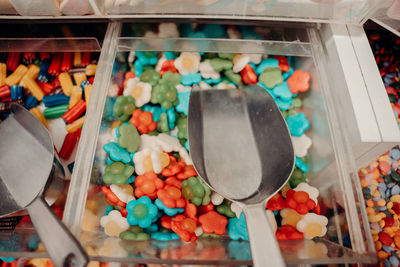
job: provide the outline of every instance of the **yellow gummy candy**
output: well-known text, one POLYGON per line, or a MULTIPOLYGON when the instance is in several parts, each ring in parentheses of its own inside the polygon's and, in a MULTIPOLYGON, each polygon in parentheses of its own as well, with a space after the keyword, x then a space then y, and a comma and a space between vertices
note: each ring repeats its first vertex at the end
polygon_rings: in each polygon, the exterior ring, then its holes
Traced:
POLYGON ((71 77, 68 72, 63 72, 58 76, 61 87, 63 91, 66 96, 70 96, 72 92, 74 84, 73 86, 73 83, 71 77))
POLYGON ((0 86, 4 85, 5 84, 5 80, 7 75, 7 65, 4 63, 0 63, 0 86))
POLYGON ((66 128, 67 132, 72 133, 76 131, 80 128, 82 127, 84 120, 84 118, 85 116, 82 117, 74 121, 73 123, 66 125, 65 130, 66 128))
POLYGON ((44 116, 43 112, 37 107, 30 109, 30 112, 44 125, 47 129, 47 121, 45 117, 44 116))
POLYGON ((80 86, 82 82, 83 81, 87 80, 87 77, 85 73, 83 72, 77 72, 79 73, 74 73, 73 75, 75 83, 78 86, 80 86))
POLYGON ((95 75, 97 69, 97 65, 94 64, 90 64, 86 66, 86 71, 85 69, 86 75, 91 76, 95 75))
POLYGON ((395 195, 391 197, 390 200, 392 202, 400 202, 400 195, 395 195))
POLYGON ((82 99, 82 90, 80 86, 74 86, 72 92, 69 103, 69 108, 72 108, 78 101, 82 99))
POLYGON ((39 85, 32 79, 28 77, 24 78, 23 82, 25 85, 25 86, 32 94, 38 101, 42 101, 44 94, 39 85))
POLYGON ((84 88, 85 101, 88 105, 90 97, 92 89, 92 85, 85 85, 84 88))
POLYGON ((5 83, 10 86, 13 85, 17 85, 21 80, 24 76, 28 70, 28 69, 25 65, 21 64, 20 64, 14 72, 5 79, 5 83))
POLYGON ((25 78, 29 78, 35 81, 38 76, 40 69, 37 65, 35 65, 33 64, 28 67, 28 70, 20 82, 19 85, 25 87, 24 80, 25 78))

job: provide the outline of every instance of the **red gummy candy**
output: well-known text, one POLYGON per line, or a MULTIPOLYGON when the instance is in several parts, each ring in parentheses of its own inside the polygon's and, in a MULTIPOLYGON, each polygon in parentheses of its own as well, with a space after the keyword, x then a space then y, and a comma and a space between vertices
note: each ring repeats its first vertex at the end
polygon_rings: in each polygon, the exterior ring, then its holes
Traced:
POLYGON ((186 202, 182 195, 181 191, 177 188, 173 186, 169 185, 167 185, 162 189, 158 190, 157 195, 163 203, 166 206, 170 208, 177 208, 175 207, 181 208, 185 206, 186 202))
POLYGON ((214 210, 214 206, 210 201, 210 203, 206 205, 202 205, 198 207, 198 210, 199 214, 203 214, 214 210))
POLYGON ((400 203, 396 202, 393 202, 393 206, 392 209, 398 216, 400 213, 400 203))
POLYGON ((157 125, 153 120, 153 116, 151 112, 147 111, 143 111, 139 109, 136 109, 133 113, 130 121, 137 129, 141 134, 145 134, 156 129, 157 125))
POLYGON ((152 171, 144 174, 145 175, 140 175, 136 177, 135 182, 135 195, 138 199, 139 198, 143 196, 148 196, 151 200, 155 200, 157 197, 157 191, 161 189, 164 185, 164 182, 155 174, 156 173, 152 171))
POLYGON ((389 227, 393 226, 395 222, 394 218, 390 217, 387 217, 383 219, 385 223, 384 227, 389 227))
POLYGON ((171 225, 171 230, 173 231, 181 237, 184 241, 188 242, 192 242, 197 240, 197 237, 194 232, 197 226, 197 225, 196 221, 181 214, 179 214, 172 218, 171 225))
POLYGON ((67 72, 71 69, 72 61, 72 53, 70 52, 64 52, 63 54, 62 61, 60 69, 61 69, 61 72, 67 72))
POLYGON ((77 103, 66 112, 64 113, 62 117, 67 124, 68 122, 68 124, 73 122, 81 115, 85 112, 86 108, 86 102, 82 99, 80 99, 77 103))
POLYGON ((268 209, 272 211, 277 211, 282 209, 286 207, 284 198, 282 196, 280 193, 276 193, 271 199, 270 198, 266 205, 266 209, 268 209))
POLYGON ((228 222, 228 219, 224 216, 214 211, 211 211, 199 216, 199 221, 201 225, 204 232, 207 233, 214 233, 218 235, 222 235, 224 234, 226 230, 226 226, 228 222))
POLYGON ((392 244, 393 240, 388 233, 384 232, 380 232, 382 233, 379 233, 379 239, 382 243, 383 245, 390 246, 392 244))
POLYGON ((246 84, 256 84, 257 82, 257 76, 254 70, 251 66, 250 64, 247 64, 240 73, 243 81, 246 84))
POLYGON ((61 61, 62 57, 62 53, 55 53, 55 54, 48 69, 48 73, 53 76, 58 76, 58 75, 60 72, 61 61))
POLYGON ((283 225, 276 233, 275 235, 278 241, 279 240, 300 240, 304 239, 304 237, 303 233, 299 232, 298 232, 296 228, 290 225, 283 225))
POLYGON ((174 62, 174 60, 167 60, 165 61, 164 61, 161 67, 161 71, 160 69, 159 73, 162 77, 165 72, 178 73, 178 71, 175 67, 174 62))
POLYGON ((111 190, 111 189, 106 186, 102 186, 102 191, 104 194, 108 203, 112 205, 110 206, 115 206, 126 207, 126 203, 122 202, 111 190))
POLYGON ((388 162, 384 161, 380 161, 378 165, 379 170, 380 170, 382 175, 388 175, 389 171, 390 173, 391 168, 390 164, 388 162))
POLYGON ((316 206, 315 202, 311 199, 309 197, 308 193, 303 191, 296 191, 291 189, 287 192, 286 199, 286 206, 297 211, 298 213, 303 215, 308 213, 309 210, 312 210, 316 208, 316 206))
POLYGON ((278 60, 279 64, 279 68, 280 68, 282 72, 286 72, 290 70, 290 66, 289 65, 286 57, 284 56, 276 56, 274 57, 278 60))
POLYGON ((169 177, 174 176, 180 172, 186 166, 185 162, 181 161, 176 162, 178 161, 176 159, 173 155, 169 155, 169 159, 170 159, 169 165, 162 170, 161 174, 165 177, 169 177))
POLYGON ((80 138, 81 133, 81 129, 79 128, 78 130, 72 133, 68 133, 65 138, 62 146, 58 155, 59 155, 60 158, 67 160, 69 159, 77 143, 80 138))
POLYGON ((309 89, 311 76, 308 72, 304 72, 300 70, 295 70, 292 75, 288 78, 287 83, 290 89, 290 90, 293 94, 297 94, 299 92, 305 92, 309 89))

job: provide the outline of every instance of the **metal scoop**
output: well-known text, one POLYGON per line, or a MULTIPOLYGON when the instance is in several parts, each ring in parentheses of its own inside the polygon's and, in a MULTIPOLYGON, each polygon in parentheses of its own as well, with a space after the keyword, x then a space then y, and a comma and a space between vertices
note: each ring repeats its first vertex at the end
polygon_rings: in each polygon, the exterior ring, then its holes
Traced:
POLYGON ((85 266, 88 261, 88 256, 79 243, 51 210, 43 198, 43 190, 45 187, 50 173, 55 171, 53 166, 54 152, 54 147, 50 136, 46 128, 28 111, 21 106, 14 104, 11 108, 11 114, 5 121, 0 124, 0 194, 3 198, 0 202, 0 217, 7 215, 26 208, 36 229, 48 252, 55 266, 66 266, 74 259, 76 266, 85 266))
POLYGON ((238 203, 244 211, 248 228, 253 261, 255 266, 285 266, 284 261, 266 215, 265 209, 266 201, 282 188, 289 178, 293 170, 295 157, 291 140, 287 125, 272 97, 262 88, 256 85, 252 85, 236 90, 204 90, 197 88, 192 89, 189 103, 188 124, 189 150, 195 168, 204 181, 223 196, 238 203))

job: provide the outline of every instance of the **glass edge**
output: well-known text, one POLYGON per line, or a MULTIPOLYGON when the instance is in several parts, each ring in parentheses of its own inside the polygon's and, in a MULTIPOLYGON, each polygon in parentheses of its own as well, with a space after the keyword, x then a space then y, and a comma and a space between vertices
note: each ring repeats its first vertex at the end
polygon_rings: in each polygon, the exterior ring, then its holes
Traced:
POLYGON ((66 37, 61 37, 57 38, 0 38, 0 52, 8 52, 12 49, 13 52, 60 52, 91 51, 96 52, 101 50, 101 47, 97 38, 93 37, 76 37, 72 38, 66 37), (84 47, 82 47, 82 43, 86 43, 84 47))
POLYGON ((63 221, 75 236, 79 237, 86 201, 96 146, 99 133, 99 129, 102 117, 102 112, 105 102, 108 86, 110 82, 111 74, 117 46, 116 37, 119 36, 121 29, 121 23, 117 22, 111 22, 108 26, 99 60, 98 67, 93 86, 92 94, 89 103, 81 138, 76 157, 75 168, 72 174, 70 187, 69 188, 63 217, 63 221))

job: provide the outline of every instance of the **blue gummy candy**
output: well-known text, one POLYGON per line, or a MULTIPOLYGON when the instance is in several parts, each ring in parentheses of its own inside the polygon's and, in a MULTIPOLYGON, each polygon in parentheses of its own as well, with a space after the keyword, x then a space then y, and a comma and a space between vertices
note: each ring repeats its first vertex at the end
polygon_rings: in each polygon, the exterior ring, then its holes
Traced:
POLYGON ((106 164, 109 165, 113 164, 114 162, 108 155, 106 159, 106 164))
POLYGON ((23 86, 16 85, 12 85, 10 88, 11 94, 11 100, 13 101, 18 100, 23 98, 23 90, 24 90, 23 86))
POLYGON ((308 129, 310 125, 304 113, 301 112, 295 115, 289 116, 288 116, 286 120, 288 127, 290 131, 291 135, 298 137, 302 136, 304 132, 308 129))
POLYGON ((168 126, 171 131, 175 126, 176 120, 176 116, 174 107, 173 107, 171 108, 167 110, 166 109, 166 113, 168 121, 168 126))
POLYGON ((256 74, 259 75, 263 73, 266 68, 279 68, 279 61, 277 59, 273 58, 266 58, 268 59, 263 59, 261 63, 257 66, 256 70, 256 74))
POLYGON ((161 232, 157 232, 155 233, 151 233, 151 238, 156 240, 163 241, 178 240, 180 238, 177 234, 172 232, 170 233, 161 232))
POLYGON ((136 176, 132 175, 134 176, 129 177, 127 181, 124 183, 129 184, 134 183, 134 182, 136 178, 136 176))
POLYGON ((162 114, 164 109, 160 106, 154 106, 149 104, 145 104, 142 108, 143 111, 148 111, 152 113, 153 115, 153 119, 156 123, 157 122, 160 120, 161 113, 162 114))
POLYGON ((187 91, 185 92, 178 92, 178 97, 179 101, 176 107, 176 109, 177 111, 182 113, 186 115, 187 117, 188 113, 188 110, 189 100, 191 92, 192 91, 187 91))
POLYGON ((185 145, 184 145, 186 150, 189 151, 189 145, 188 140, 186 140, 185 145))
POLYGON ((391 195, 396 195, 400 194, 400 189, 399 185, 396 185, 392 187, 391 190, 391 195))
POLYGON ((84 90, 86 85, 91 85, 89 81, 85 80, 81 82, 80 86, 82 90, 84 90))
POLYGON ((130 153, 123 148, 121 148, 118 144, 114 142, 110 142, 110 143, 104 145, 103 148, 109 155, 112 161, 120 161, 126 164, 127 163, 131 162, 131 158, 130 153))
POLYGON ((394 149, 390 150, 389 155, 392 159, 396 161, 400 159, 400 150, 396 148, 392 148, 394 149))
POLYGON ((216 84, 220 83, 222 79, 221 78, 220 76, 219 78, 215 79, 210 79, 212 78, 206 79, 203 80, 203 81, 208 84, 216 84))
POLYGON ((174 52, 172 52, 166 51, 164 54, 167 60, 172 60, 176 58, 176 56, 174 52))
POLYGON ((41 65, 40 66, 39 74, 38 75, 38 80, 42 82, 48 82, 47 73, 48 75, 48 69, 50 65, 50 60, 51 59, 47 58, 43 60, 41 65))
POLYGON ((157 224, 151 224, 149 227, 145 228, 146 232, 151 233, 153 233, 158 232, 159 228, 157 224))
POLYGON ((39 104, 39 102, 33 95, 29 95, 25 102, 25 108, 29 110, 35 107, 39 104))
POLYGON ((67 167, 71 174, 73 172, 74 164, 76 162, 71 162, 73 163, 70 163, 67 167))
POLYGON ((279 98, 274 98, 276 103, 281 111, 285 111, 288 110, 293 103, 293 99, 291 99, 287 101, 283 100, 279 98))
POLYGON ((220 24, 205 24, 203 28, 203 31, 205 35, 209 38, 220 38, 225 37, 227 36, 226 31, 224 26, 220 24))
POLYGON ((285 72, 282 73, 282 76, 285 81, 293 74, 294 70, 291 68, 290 67, 289 71, 285 72))
POLYGON ((134 63, 135 69, 135 74, 137 77, 141 77, 140 76, 144 71, 144 65, 138 60, 137 59, 134 63))
POLYGON ((395 256, 391 256, 390 258, 389 256, 389 261, 392 266, 399 266, 399 259, 395 256))
POLYGON ((104 216, 107 216, 113 209, 114 211, 114 207, 109 205, 109 207, 108 205, 104 214, 104 216))
POLYGON ((164 205, 164 204, 158 197, 155 201, 155 205, 160 209, 158 210, 162 210, 169 216, 173 216, 179 213, 183 213, 184 212, 184 208, 170 208, 164 205))
POLYGON ((291 92, 289 87, 286 82, 284 82, 276 86, 272 89, 275 96, 280 98, 281 100, 285 101, 289 101, 292 99, 293 95, 291 92))
POLYGON ((71 98, 63 94, 56 94, 54 95, 48 95, 43 98, 43 102, 46 107, 51 107, 68 104, 70 99, 71 98))
POLYGON ((248 234, 244 213, 242 212, 238 220, 236 217, 228 219, 228 234, 231 239, 234 240, 242 239, 243 240, 248 240, 248 234))
POLYGON ((308 165, 301 160, 301 159, 296 156, 295 162, 295 166, 301 170, 302 172, 307 173, 308 173, 309 169, 308 170, 308 165))
POLYGON ((191 86, 191 85, 200 83, 200 82, 202 79, 202 77, 200 73, 198 71, 197 73, 193 73, 185 75, 182 75, 182 78, 181 83, 185 86, 191 86))

